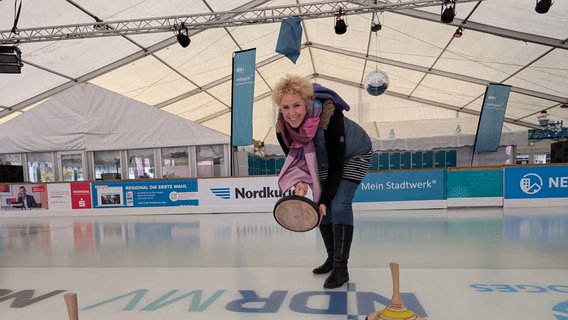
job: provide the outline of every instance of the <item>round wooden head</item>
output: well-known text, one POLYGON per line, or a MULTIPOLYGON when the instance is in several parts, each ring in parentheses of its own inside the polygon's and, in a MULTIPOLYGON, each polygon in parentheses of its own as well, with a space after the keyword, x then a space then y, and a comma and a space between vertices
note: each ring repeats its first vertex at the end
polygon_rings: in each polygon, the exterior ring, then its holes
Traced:
POLYGON ((317 226, 319 222, 320 214, 317 205, 310 199, 302 196, 293 195, 284 197, 278 201, 275 205, 273 212, 276 221, 283 227, 291 231, 299 232, 303 232, 311 230, 317 226))

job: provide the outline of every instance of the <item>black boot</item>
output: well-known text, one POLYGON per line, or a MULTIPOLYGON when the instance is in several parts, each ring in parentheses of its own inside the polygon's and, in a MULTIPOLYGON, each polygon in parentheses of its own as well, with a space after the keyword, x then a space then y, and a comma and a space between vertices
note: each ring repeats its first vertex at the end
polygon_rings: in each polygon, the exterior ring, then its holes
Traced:
POLYGON ((324 225, 320 225, 319 229, 326 249, 327 254, 327 258, 323 264, 317 268, 313 269, 313 274, 323 274, 327 273, 331 271, 333 266, 334 241, 333 226, 332 224, 326 224, 324 225))
POLYGON ((330 274, 324 283, 324 288, 337 288, 349 281, 349 277, 347 263, 353 236, 353 225, 333 225, 334 237, 334 251, 333 268, 330 274))

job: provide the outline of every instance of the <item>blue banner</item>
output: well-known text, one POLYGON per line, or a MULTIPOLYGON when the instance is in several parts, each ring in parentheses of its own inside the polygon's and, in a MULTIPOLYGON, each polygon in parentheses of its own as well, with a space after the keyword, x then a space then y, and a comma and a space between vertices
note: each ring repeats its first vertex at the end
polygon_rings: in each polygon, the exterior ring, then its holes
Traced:
POLYGON ((524 199, 547 198, 568 198, 568 166, 543 166, 541 167, 525 167, 505 168, 504 173, 504 184, 505 188, 504 199, 524 199))
POLYGON ((175 180, 171 181, 163 180, 132 181, 94 182, 91 184, 93 201, 93 208, 139 207, 158 207, 181 206, 195 206, 199 205, 197 193, 198 189, 197 179, 189 179, 187 180, 175 180))
POLYGON ((302 19, 299 17, 290 17, 283 21, 282 21, 275 51, 278 53, 284 54, 287 57, 295 64, 300 55, 302 34, 302 28, 301 23, 302 19))
POLYGON ((255 77, 255 71, 256 49, 250 49, 243 51, 235 52, 233 58, 232 91, 232 103, 231 101, 232 114, 231 133, 233 146, 247 146, 252 144, 253 134, 252 120, 253 108, 255 77))
POLYGON ((445 190, 446 170, 420 170, 422 171, 380 172, 371 172, 366 175, 355 195, 354 202, 373 202, 396 201, 414 201, 437 200, 446 200, 445 190))
POLYGON ((506 108, 511 87, 507 85, 495 84, 489 84, 486 90, 479 121, 477 131, 474 149, 474 152, 495 152, 499 146, 506 108))

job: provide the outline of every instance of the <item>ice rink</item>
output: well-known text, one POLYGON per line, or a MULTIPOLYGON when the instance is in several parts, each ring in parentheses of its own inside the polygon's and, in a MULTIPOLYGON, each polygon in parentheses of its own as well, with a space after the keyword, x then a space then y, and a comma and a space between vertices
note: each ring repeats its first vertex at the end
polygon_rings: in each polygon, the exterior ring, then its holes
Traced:
POLYGON ((389 262, 399 262, 401 298, 408 309, 429 319, 445 320, 513 319, 568 320, 568 208, 497 208, 430 210, 356 211, 354 238, 349 262, 350 282, 341 288, 329 290, 323 288, 324 275, 313 275, 311 269, 324 262, 324 249, 318 230, 295 233, 284 230, 275 222, 271 213, 165 215, 156 210, 156 215, 132 216, 117 216, 93 217, 38 217, 0 218, 0 314, 2 320, 60 320, 68 318, 63 296, 67 292, 78 293, 79 318, 84 320, 207 319, 324 319, 363 320, 369 314, 383 309, 389 304, 393 290, 389 262))

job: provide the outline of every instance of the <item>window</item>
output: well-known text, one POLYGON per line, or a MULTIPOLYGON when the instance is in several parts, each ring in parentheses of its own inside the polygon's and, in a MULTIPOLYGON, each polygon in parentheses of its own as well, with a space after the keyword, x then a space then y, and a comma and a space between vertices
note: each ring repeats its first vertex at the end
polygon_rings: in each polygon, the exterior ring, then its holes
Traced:
POLYGON ((128 179, 151 178, 155 178, 155 164, 154 149, 136 149, 127 151, 128 167, 128 179))
POLYGON ((197 176, 200 177, 223 176, 226 175, 225 170, 224 161, 225 163, 224 154, 224 145, 208 145, 206 146, 196 146, 197 162, 198 173, 197 176))
POLYGON ((9 165, 22 165, 22 154, 0 154, 0 164, 9 165))
POLYGON ((113 179, 121 179, 120 168, 120 151, 96 151, 93 153, 94 161, 95 179, 106 179, 104 180, 113 179))
POLYGON ((186 178, 190 177, 189 162, 188 151, 188 147, 172 147, 168 148, 161 148, 162 168, 162 174, 163 178, 186 178))
POLYGON ((60 153, 61 169, 62 177, 63 181, 85 181, 84 171, 83 158, 83 153, 60 153))
POLYGON ((55 182, 54 163, 54 157, 53 153, 49 152, 41 153, 37 152, 27 154, 27 158, 28 180, 31 182, 55 182))

